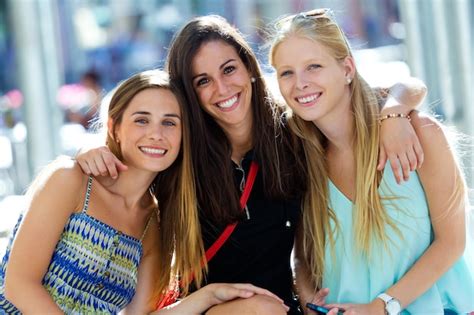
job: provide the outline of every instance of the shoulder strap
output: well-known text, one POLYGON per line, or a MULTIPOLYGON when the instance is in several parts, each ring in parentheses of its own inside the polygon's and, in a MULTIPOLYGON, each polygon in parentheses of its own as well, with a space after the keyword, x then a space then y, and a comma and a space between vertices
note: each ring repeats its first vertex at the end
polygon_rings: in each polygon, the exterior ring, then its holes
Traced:
MULTIPOLYGON (((208 262, 214 257, 217 252, 223 245, 227 240, 233 232, 238 222, 235 222, 228 225, 217 239, 208 249, 205 254, 206 258, 208 262)), ((247 203, 249 197, 257 174, 258 168, 258 164, 254 161, 252 161, 250 169, 244 190, 241 196, 240 201, 241 208, 244 209, 247 203)))
POLYGON ((87 213, 88 207, 89 205, 90 195, 92 184, 93 177, 91 176, 89 176, 87 184, 86 193, 83 208, 81 212, 83 213, 87 213))
POLYGON ((156 210, 153 210, 150 216, 143 232, 141 237, 140 238, 140 242, 142 242, 149 227, 152 221, 154 214, 158 213, 157 212, 156 210))

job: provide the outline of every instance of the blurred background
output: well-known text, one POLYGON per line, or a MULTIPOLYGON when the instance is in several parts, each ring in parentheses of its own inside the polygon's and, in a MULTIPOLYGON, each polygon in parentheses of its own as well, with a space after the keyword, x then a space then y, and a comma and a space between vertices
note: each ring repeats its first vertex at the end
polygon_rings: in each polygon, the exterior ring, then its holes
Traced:
MULTIPOLYGON (((466 135, 467 140, 474 135, 473 82, 473 34, 474 0, 229 0, 0 0, 0 254, 3 249, 5 238, 13 226, 24 201, 22 195, 32 179, 43 166, 60 154, 73 155, 93 137, 88 124, 96 113, 101 98, 118 82, 138 71, 162 66, 174 32, 193 16, 214 13, 225 17, 242 31, 257 53, 268 77, 272 78, 271 70, 267 63, 263 36, 265 27, 279 16, 322 7, 331 7, 355 49, 358 68, 373 86, 387 86, 407 76, 414 76, 423 80, 430 89, 422 109, 434 111, 447 124, 453 126, 466 135)), ((469 186, 474 187, 472 142, 460 148, 469 186)))

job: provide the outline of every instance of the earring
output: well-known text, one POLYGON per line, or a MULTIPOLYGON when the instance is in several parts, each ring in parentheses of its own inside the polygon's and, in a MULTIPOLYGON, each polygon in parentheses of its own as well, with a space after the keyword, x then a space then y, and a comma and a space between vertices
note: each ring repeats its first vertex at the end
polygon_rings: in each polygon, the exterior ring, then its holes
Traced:
POLYGON ((349 77, 346 77, 346 80, 347 84, 350 84, 352 81, 353 80, 349 77))
POLYGON ((251 83, 255 83, 256 81, 255 77, 251 77, 250 79, 251 83))

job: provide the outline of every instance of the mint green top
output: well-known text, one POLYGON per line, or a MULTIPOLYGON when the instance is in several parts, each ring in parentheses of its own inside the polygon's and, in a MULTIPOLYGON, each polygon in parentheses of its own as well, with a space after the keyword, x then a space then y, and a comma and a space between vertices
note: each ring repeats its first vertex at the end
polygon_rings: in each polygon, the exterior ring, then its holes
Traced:
MULTIPOLYGON (((403 240, 397 235, 393 229, 386 227, 386 232, 389 236, 388 251, 381 244, 372 246, 372 257, 370 261, 357 253, 354 239, 352 221, 352 202, 338 190, 338 188, 329 180, 329 192, 330 206, 336 214, 340 227, 340 232, 335 245, 335 261, 331 259, 330 249, 326 247, 325 270, 323 278, 323 287, 328 287, 330 292, 326 303, 368 303, 385 291, 400 279, 423 254, 432 242, 433 234, 426 197, 418 176, 416 172, 411 173, 409 181, 399 185, 396 182, 390 166, 386 165, 379 191, 382 198, 396 196, 394 200, 383 199, 384 206, 400 230, 403 240)), ((462 257, 427 291, 406 307, 402 314, 443 314, 445 308, 461 313, 467 313, 474 310, 474 255, 472 233, 468 233, 466 249, 462 257)))

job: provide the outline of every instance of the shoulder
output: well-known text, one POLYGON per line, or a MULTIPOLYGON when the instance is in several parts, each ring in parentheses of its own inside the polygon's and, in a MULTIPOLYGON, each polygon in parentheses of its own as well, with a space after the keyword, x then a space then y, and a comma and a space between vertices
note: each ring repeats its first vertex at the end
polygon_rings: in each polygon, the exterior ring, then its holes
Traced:
POLYGON ((448 147, 441 148, 431 147, 437 144, 448 144, 448 138, 445 132, 445 127, 438 120, 431 116, 417 111, 413 111, 410 115, 412 119, 412 124, 416 132, 425 151, 430 151, 434 149, 444 149, 448 147))
POLYGON ((60 156, 44 168, 35 179, 28 190, 28 194, 31 198, 39 194, 44 195, 50 195, 63 198, 73 197, 79 197, 81 196, 80 192, 85 189, 85 186, 87 182, 88 176, 82 173, 81 169, 77 163, 68 157, 60 156))

